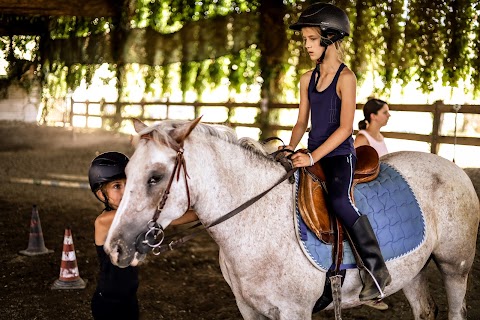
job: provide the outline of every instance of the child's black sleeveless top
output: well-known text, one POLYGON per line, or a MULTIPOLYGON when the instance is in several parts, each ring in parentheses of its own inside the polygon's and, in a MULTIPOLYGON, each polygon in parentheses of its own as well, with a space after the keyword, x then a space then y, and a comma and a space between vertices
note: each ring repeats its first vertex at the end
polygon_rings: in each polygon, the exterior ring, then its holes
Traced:
POLYGON ((136 295, 139 283, 138 278, 138 268, 130 266, 125 268, 120 268, 112 264, 109 257, 105 252, 103 246, 96 246, 97 253, 100 265, 100 271, 96 289, 103 297, 107 297, 113 299, 122 299, 129 298, 136 295))

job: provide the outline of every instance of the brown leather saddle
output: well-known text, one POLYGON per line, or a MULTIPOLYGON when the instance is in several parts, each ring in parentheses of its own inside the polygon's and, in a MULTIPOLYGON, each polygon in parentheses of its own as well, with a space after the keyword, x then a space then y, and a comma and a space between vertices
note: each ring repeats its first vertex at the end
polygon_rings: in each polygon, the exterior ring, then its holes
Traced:
MULTIPOLYGON (((318 161, 313 166, 300 169, 299 185, 298 190, 298 209, 307 227, 323 242, 327 244, 341 244, 344 238, 344 233, 341 224, 328 207, 327 196, 328 198, 328 191, 325 184, 325 175, 318 161)), ((356 148, 357 161, 351 193, 353 200, 353 189, 356 184, 372 181, 378 176, 380 167, 378 154, 373 147, 365 145, 356 148)))

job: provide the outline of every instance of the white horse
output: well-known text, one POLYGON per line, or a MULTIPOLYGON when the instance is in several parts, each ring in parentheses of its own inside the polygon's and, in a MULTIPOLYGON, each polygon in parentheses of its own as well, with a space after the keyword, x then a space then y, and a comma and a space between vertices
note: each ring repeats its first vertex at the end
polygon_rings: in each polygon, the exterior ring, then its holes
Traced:
MULTIPOLYGON (((135 250, 136 235, 146 232, 148 221, 158 212, 158 224, 165 228, 188 209, 189 204, 195 209, 202 224, 207 225, 272 186, 285 175, 285 169, 236 138, 234 132, 226 127, 200 124, 198 119, 192 122, 178 121, 166 121, 151 127, 136 122, 136 129, 142 137, 126 169, 127 181, 125 193, 106 240, 105 249, 114 264, 124 267, 136 264, 145 257, 135 250), (183 156, 185 167, 180 166, 176 173, 172 174, 178 154, 183 156), (168 196, 157 211, 166 190, 168 196)), ((311 319, 313 306, 323 292, 326 276, 307 259, 297 240, 294 224, 294 187, 286 181, 277 186, 258 201, 240 213, 207 230, 219 247, 219 262, 224 277, 234 293, 239 310, 245 319, 311 319)), ((415 319, 431 319, 435 317, 436 306, 427 288, 426 265, 431 257, 435 261, 443 277, 448 301, 448 319, 466 319, 466 292, 468 275, 474 260, 479 219, 479 201, 471 181, 461 168, 449 161, 433 154, 414 152, 396 152, 383 157, 382 161, 396 168, 409 183, 425 216, 426 234, 423 244, 409 254, 386 263, 393 280, 385 289, 386 296, 402 290, 410 303, 415 319)), ((362 305, 358 297, 362 286, 358 270, 348 269, 342 289, 342 309, 362 305)))

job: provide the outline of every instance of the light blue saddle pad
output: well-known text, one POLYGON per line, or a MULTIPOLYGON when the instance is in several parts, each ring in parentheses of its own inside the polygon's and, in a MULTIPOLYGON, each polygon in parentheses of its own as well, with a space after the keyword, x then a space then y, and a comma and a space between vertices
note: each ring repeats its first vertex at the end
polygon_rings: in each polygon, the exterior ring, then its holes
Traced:
MULTIPOLYGON (((373 181, 357 185, 354 190, 354 195, 356 207, 362 214, 367 215, 376 234, 385 261, 396 259, 413 251, 425 242, 425 219, 422 211, 410 187, 401 174, 391 166, 385 163, 381 163, 379 176, 373 181)), ((325 271, 332 267, 332 246, 323 243, 308 229, 300 215, 296 200, 295 221, 298 240, 305 254, 314 265, 320 269, 325 271)), ((344 255, 341 269, 356 268, 356 263, 348 241, 344 240, 344 255)), ((298 196, 298 188, 299 176, 297 171, 295 175, 296 183, 296 193, 298 196)))

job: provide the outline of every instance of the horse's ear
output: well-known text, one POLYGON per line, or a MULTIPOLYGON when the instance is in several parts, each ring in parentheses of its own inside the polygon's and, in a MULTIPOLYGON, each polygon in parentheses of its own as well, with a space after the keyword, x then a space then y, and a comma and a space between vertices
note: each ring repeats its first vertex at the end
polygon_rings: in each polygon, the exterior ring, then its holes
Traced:
POLYGON ((136 118, 134 118, 133 121, 134 128, 137 133, 141 132, 144 129, 148 127, 148 126, 143 123, 143 122, 136 118))
POLYGON ((176 128, 172 131, 171 136, 179 145, 183 145, 183 143, 185 140, 200 121, 202 117, 202 115, 194 120, 184 124, 176 128))

